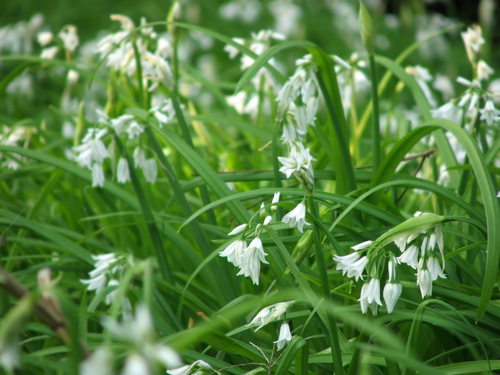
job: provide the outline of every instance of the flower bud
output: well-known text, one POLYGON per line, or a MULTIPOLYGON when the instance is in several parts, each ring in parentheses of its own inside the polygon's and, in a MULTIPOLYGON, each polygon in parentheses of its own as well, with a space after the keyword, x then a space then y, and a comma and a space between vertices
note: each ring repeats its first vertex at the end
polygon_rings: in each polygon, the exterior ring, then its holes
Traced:
POLYGON ((374 55, 374 41, 372 21, 370 16, 367 10, 360 0, 360 5, 359 20, 358 18, 360 32, 362 41, 365 48, 369 55, 374 55))

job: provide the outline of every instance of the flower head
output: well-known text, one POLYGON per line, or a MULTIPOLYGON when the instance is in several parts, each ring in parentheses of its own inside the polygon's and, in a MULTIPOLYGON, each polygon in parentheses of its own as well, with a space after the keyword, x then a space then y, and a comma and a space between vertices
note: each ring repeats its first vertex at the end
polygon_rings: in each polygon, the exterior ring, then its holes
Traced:
POLYGON ((492 125, 493 122, 498 121, 500 120, 500 111, 495 108, 493 101, 489 100, 486 103, 484 108, 479 110, 481 114, 480 120, 484 120, 486 121, 488 125, 492 125))
POLYGON ((392 313, 393 310, 402 292, 402 285, 399 283, 394 283, 388 282, 385 286, 383 291, 383 295, 384 299, 387 309, 388 313, 392 313))
POLYGON ((127 159, 123 158, 120 158, 117 169, 117 178, 118 182, 123 183, 127 183, 125 182, 130 181, 130 174, 129 167, 127 159))
POLYGON ((293 228, 296 224, 299 231, 303 234, 303 225, 310 225, 310 223, 306 222, 305 219, 306 212, 306 208, 305 203, 301 202, 290 212, 283 217, 282 222, 289 224, 293 228))
POLYGON ((246 241, 242 240, 237 240, 233 242, 224 250, 218 254, 222 257, 227 257, 227 260, 237 267, 240 267, 241 261, 241 257, 243 253, 243 251, 247 248, 247 244, 246 241))
POLYGON ((291 341, 292 337, 288 323, 284 323, 280 326, 280 330, 278 340, 273 343, 277 343, 277 350, 279 351, 290 341, 291 341))
POLYGON ((246 277, 250 277, 255 285, 259 285, 260 263, 269 264, 265 259, 266 254, 263 248, 262 242, 259 237, 255 237, 247 248, 243 249, 243 253, 240 257, 240 263, 239 265, 241 269, 237 275, 243 275, 246 277))

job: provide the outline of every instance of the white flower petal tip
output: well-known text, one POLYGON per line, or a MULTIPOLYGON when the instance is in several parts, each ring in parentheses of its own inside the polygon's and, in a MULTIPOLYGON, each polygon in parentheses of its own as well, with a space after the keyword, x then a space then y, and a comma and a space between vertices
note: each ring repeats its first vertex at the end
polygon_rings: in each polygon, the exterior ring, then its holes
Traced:
POLYGON ((242 232, 245 230, 248 224, 242 224, 234 228, 229 234, 228 232, 228 236, 233 236, 242 232))
POLYGON ((370 240, 368 240, 352 247, 351 248, 356 251, 362 250, 368 248, 372 245, 373 242, 370 240))

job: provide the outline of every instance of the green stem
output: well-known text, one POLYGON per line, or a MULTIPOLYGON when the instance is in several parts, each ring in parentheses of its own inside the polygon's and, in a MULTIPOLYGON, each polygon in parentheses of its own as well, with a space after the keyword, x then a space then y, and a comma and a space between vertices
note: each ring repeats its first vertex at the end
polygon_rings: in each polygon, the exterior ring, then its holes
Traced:
MULTIPOLYGON (((321 286, 323 296, 326 301, 332 301, 328 279, 327 270, 321 245, 320 230, 318 226, 314 223, 314 230, 316 258, 317 265, 321 286)), ((327 319, 326 323, 329 333, 332 357, 333 361, 334 371, 335 374, 339 375, 344 373, 342 362, 338 332, 338 328, 335 319, 327 319)), ((309 198, 309 208, 313 216, 319 220, 318 210, 317 210, 312 194, 309 198)))
POLYGON ((374 55, 369 55, 369 61, 371 77, 372 103, 373 101, 372 124, 372 157, 373 161, 372 174, 374 177, 381 163, 381 149, 379 115, 378 91, 377 89, 378 85, 376 73, 376 69, 374 55))

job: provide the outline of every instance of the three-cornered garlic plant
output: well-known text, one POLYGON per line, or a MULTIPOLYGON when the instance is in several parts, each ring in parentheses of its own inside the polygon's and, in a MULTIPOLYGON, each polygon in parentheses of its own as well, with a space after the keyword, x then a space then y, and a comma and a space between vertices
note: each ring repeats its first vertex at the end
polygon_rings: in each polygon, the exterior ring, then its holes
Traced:
POLYGON ((399 280, 398 264, 404 263, 416 270, 416 282, 420 288, 422 298, 432 295, 432 282, 440 278, 446 278, 444 272, 444 245, 441 224, 446 218, 430 213, 423 213, 417 212, 414 217, 409 219, 393 228, 374 241, 366 241, 352 247, 355 252, 341 256, 336 255, 332 258, 337 262, 336 270, 341 270, 347 277, 364 280, 365 270, 367 279, 362 287, 359 300, 362 312, 366 313, 369 307, 375 316, 378 311, 378 306, 382 306, 381 297, 381 279, 387 269, 388 278, 383 289, 383 296, 388 313, 392 312, 402 292, 402 286, 399 280), (384 247, 392 242, 399 248, 401 255, 397 256, 384 247))
MULTIPOLYGON (((261 263, 268 264, 261 239, 260 238, 261 233, 270 225, 274 217, 268 214, 263 202, 262 206, 254 216, 258 216, 263 219, 263 223, 256 226, 253 239, 248 246, 245 237, 245 230, 250 228, 250 224, 242 224, 231 231, 228 235, 233 236, 239 235, 240 236, 222 251, 218 254, 222 257, 226 257, 229 262, 240 269, 236 276, 243 275, 250 278, 255 285, 259 285, 259 279, 261 263)), ((279 192, 274 195, 270 211, 274 212, 278 208, 274 204, 279 201, 279 192)))
POLYGON ((170 368, 175 368, 181 366, 181 360, 178 354, 174 350, 167 346, 156 343, 153 321, 149 309, 144 305, 138 305, 135 310, 135 314, 133 318, 120 323, 109 317, 105 317, 102 322, 103 326, 118 340, 126 344, 129 348, 128 354, 122 374, 138 374, 151 375, 155 373, 156 364, 160 364, 165 367, 170 368))

